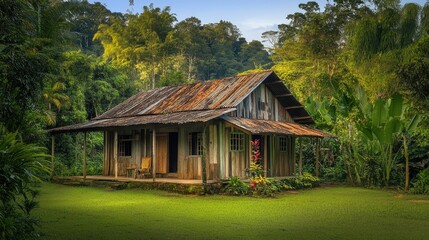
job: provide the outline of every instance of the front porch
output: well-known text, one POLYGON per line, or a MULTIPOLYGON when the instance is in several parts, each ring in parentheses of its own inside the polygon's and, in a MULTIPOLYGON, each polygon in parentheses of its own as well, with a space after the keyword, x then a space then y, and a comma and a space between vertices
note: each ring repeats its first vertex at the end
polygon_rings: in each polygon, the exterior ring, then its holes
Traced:
MULTIPOLYGON (((190 185, 201 185, 203 184, 201 180, 189 179, 167 178, 156 178, 155 182, 152 178, 137 179, 128 177, 120 176, 116 178, 113 176, 107 176, 98 175, 94 176, 57 176, 53 178, 54 182, 88 182, 101 181, 112 182, 135 183, 170 183, 190 185)), ((207 180, 208 184, 216 183, 218 181, 212 180, 207 180)))

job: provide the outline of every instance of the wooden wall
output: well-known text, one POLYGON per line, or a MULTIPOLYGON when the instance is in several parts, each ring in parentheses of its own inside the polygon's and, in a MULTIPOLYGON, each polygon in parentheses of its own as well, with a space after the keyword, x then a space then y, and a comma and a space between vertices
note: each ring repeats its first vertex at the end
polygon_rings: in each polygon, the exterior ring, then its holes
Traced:
MULTIPOLYGON (((230 151, 230 136, 231 132, 242 132, 242 131, 227 123, 222 121, 216 121, 208 124, 206 129, 207 143, 206 167, 207 179, 212 180, 224 179, 233 176, 237 176, 243 178, 247 177, 245 171, 249 166, 251 153, 250 143, 251 135, 243 131, 245 138, 243 151, 230 151)), ((178 154, 177 177, 183 179, 202 179, 202 156, 198 155, 194 156, 188 154, 188 134, 192 132, 203 132, 204 127, 200 125, 183 125, 173 130, 157 130, 157 135, 162 136, 166 136, 167 131, 177 131, 178 135, 178 154)), ((267 163, 270 170, 267 176, 289 176, 294 174, 295 154, 295 138, 287 135, 288 143, 287 151, 280 151, 278 136, 270 135, 270 146, 267 146, 267 163)), ((118 157, 118 176, 126 176, 126 168, 134 166, 139 168, 141 163, 141 158, 147 156, 152 156, 152 131, 143 129, 136 131, 118 131, 118 135, 125 134, 133 134, 132 156, 128 157, 118 157)), ((114 176, 114 160, 113 155, 114 135, 114 131, 105 131, 105 150, 104 169, 103 174, 107 176, 114 176)), ((158 173, 166 173, 167 166, 162 166, 157 164, 157 168, 162 168, 163 170, 158 169, 158 173)), ((156 151, 163 151, 160 147, 156 151)))
MULTIPOLYGON (((127 176, 126 168, 136 168, 140 166, 142 148, 141 147, 141 135, 139 131, 123 130, 118 132, 118 136, 123 135, 131 135, 132 137, 131 156, 118 156, 118 176, 127 176)), ((104 141, 105 145, 105 151, 104 149, 105 154, 103 164, 103 175, 108 176, 115 176, 114 159, 113 153, 114 151, 114 139, 115 131, 105 131, 105 137, 104 141)))
POLYGON ((272 175, 270 176, 277 177, 289 176, 294 175, 295 161, 295 150, 294 146, 295 142, 295 138, 291 136, 284 136, 287 140, 287 146, 286 151, 280 151, 280 142, 279 140, 280 136, 274 136, 274 145, 273 160, 272 175))
POLYGON ((278 100, 267 87, 263 84, 261 84, 247 97, 237 106, 237 110, 229 114, 232 116, 244 118, 255 119, 261 119, 268 120, 289 122, 293 122, 292 118, 278 100))

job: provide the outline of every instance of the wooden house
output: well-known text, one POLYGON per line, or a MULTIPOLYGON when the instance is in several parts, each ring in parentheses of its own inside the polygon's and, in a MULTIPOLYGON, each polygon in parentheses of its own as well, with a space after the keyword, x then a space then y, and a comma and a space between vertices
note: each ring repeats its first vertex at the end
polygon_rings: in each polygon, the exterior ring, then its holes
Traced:
POLYGON ((85 123, 51 129, 51 133, 100 131, 104 131, 104 176, 118 177, 127 175, 127 170, 141 168, 142 159, 150 159, 152 178, 164 178, 217 180, 233 176, 246 177, 246 170, 250 164, 251 149, 250 140, 260 139, 262 161, 267 177, 279 177, 295 175, 295 146, 297 138, 306 137, 322 138, 328 135, 322 132, 303 125, 314 122, 302 105, 297 101, 278 76, 272 71, 261 72, 214 80, 197 82, 179 86, 158 88, 138 93, 101 115, 85 123))

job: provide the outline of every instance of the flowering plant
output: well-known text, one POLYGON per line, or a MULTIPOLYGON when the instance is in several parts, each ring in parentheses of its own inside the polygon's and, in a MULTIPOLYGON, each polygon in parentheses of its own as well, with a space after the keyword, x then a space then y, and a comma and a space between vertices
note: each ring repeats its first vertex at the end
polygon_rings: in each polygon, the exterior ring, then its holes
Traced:
POLYGON ((255 139, 254 141, 251 141, 252 153, 249 171, 251 179, 262 175, 263 173, 263 168, 261 164, 260 149, 260 143, 259 139, 255 139))

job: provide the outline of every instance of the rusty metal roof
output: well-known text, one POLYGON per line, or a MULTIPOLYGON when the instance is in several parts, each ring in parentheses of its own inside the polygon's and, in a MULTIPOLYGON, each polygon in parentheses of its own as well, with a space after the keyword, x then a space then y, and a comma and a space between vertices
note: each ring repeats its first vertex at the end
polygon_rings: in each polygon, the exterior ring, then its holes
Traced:
POLYGON ((164 87, 141 92, 133 96, 101 115, 94 119, 99 119, 154 114, 172 113, 176 112, 228 108, 236 107, 240 102, 262 83, 266 84, 267 86, 279 100, 289 113, 296 123, 314 123, 312 119, 303 107, 295 98, 273 71, 263 71, 263 72, 241 75, 220 79, 206 81, 202 81, 173 87, 164 87))
POLYGON ((50 132, 53 133, 69 132, 78 131, 88 131, 101 130, 110 127, 127 127, 143 125, 150 124, 180 124, 202 122, 206 122, 210 120, 230 112, 236 110, 235 108, 226 108, 222 109, 206 110, 197 111, 193 111, 172 113, 155 115, 148 115, 134 116, 114 118, 104 119, 95 119, 85 123, 78 124, 72 125, 51 129, 50 132))
POLYGON ((141 92, 131 97, 99 116, 86 123, 52 129, 49 132, 70 131, 75 131, 89 129, 99 129, 103 127, 113 127, 139 125, 157 123, 161 124, 168 123, 180 123, 206 121, 210 115, 211 119, 221 116, 217 113, 222 113, 225 108, 227 112, 234 111, 237 105, 241 102, 259 86, 263 83, 269 88, 297 123, 313 123, 313 119, 309 115, 300 103, 295 99, 287 88, 274 72, 270 71, 264 71, 260 72, 219 79, 206 81, 202 81, 173 87, 164 87, 141 92), (217 111, 206 111, 208 110, 219 110, 217 111))
POLYGON ((227 116, 222 116, 221 118, 230 123, 241 129, 253 134, 268 133, 280 134, 297 136, 310 137, 314 137, 325 138, 334 137, 333 135, 326 133, 322 131, 311 128, 300 124, 287 122, 280 122, 268 120, 260 120, 240 118, 227 116))
POLYGON ((158 114, 189 111, 225 108, 230 108, 235 107, 248 95, 268 77, 273 73, 270 71, 266 71, 254 74, 250 74, 208 81, 199 81, 191 84, 187 84, 173 87, 165 87, 141 92, 133 96, 96 118, 97 119, 113 118, 117 117, 134 116, 150 114, 158 114))

